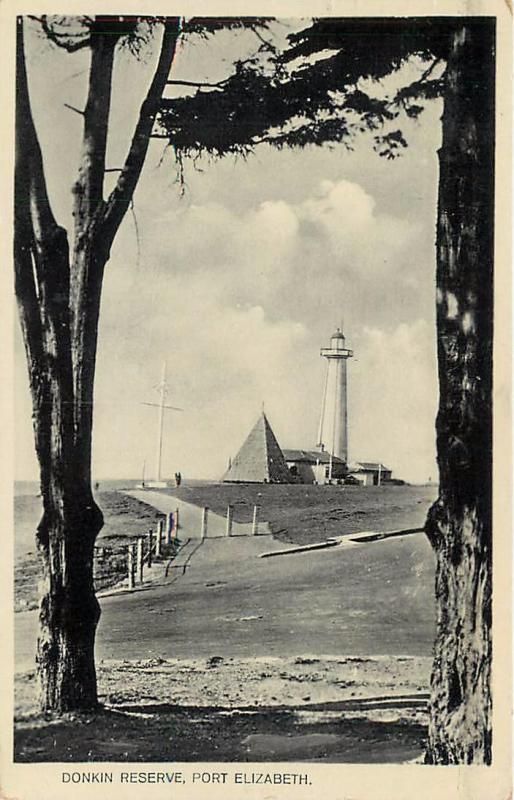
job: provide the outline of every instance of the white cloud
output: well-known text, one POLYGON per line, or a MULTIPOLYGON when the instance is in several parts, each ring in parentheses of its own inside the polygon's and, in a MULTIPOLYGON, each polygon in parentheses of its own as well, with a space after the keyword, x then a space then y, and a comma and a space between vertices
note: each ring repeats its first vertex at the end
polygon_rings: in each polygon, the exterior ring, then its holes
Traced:
POLYGON ((390 214, 376 212, 376 200, 357 183, 344 180, 336 182, 325 180, 320 183, 315 195, 306 199, 299 207, 299 215, 319 229, 319 236, 330 243, 332 251, 332 269, 340 268, 343 264, 346 271, 352 274, 358 271, 365 276, 375 278, 377 271, 384 271, 384 254, 395 267, 395 257, 405 249, 418 233, 418 226, 390 214))
POLYGON ((424 320, 418 320, 410 325, 402 324, 388 331, 367 327, 355 343, 356 363, 350 362, 349 372, 351 459, 380 460, 395 471, 395 476, 416 482, 425 482, 429 476, 435 479, 437 475, 435 460, 435 419, 437 408, 435 329, 424 320))

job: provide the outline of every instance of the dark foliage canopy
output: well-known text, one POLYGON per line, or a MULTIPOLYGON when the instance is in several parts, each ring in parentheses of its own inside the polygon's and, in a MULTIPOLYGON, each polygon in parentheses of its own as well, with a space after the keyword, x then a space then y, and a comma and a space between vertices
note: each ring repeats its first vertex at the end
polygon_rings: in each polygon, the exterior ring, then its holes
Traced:
POLYGON ((314 20, 308 27, 289 35, 287 47, 281 52, 269 50, 245 61, 237 62, 231 76, 217 85, 200 87, 190 96, 164 99, 158 117, 158 135, 165 137, 179 154, 194 154, 204 151, 217 156, 229 153, 245 153, 262 141, 277 147, 343 143, 350 150, 354 134, 367 130, 373 133, 375 151, 382 155, 393 159, 407 144, 401 131, 393 124, 402 114, 415 119, 423 110, 426 102, 441 95, 444 88, 445 63, 456 20, 447 17, 433 18, 335 18, 314 20), (382 81, 402 69, 410 61, 418 66, 415 79, 394 88, 392 94, 386 94, 382 81))
MULTIPOLYGON (((179 158, 204 152, 217 156, 248 153, 259 143, 266 142, 278 148, 341 144, 351 150, 355 134, 370 130, 375 150, 382 156, 393 159, 408 145, 401 128, 401 117, 418 118, 427 102, 444 92, 445 67, 452 34, 462 18, 438 17, 328 18, 309 20, 305 27, 289 35, 287 46, 280 51, 273 43, 273 19, 264 17, 182 17, 180 21, 180 38, 206 38, 223 30, 253 30, 261 43, 253 57, 235 63, 232 75, 216 84, 190 82, 190 94, 162 98, 153 135, 168 141, 179 158), (394 89, 387 91, 388 78, 396 73, 400 77, 390 83, 394 89), (415 64, 417 69, 401 71, 408 63, 415 64)), ((149 42, 155 30, 167 22, 167 17, 106 15, 73 17, 45 16, 36 17, 44 36, 56 45, 71 52, 90 46, 93 36, 108 32, 137 56, 149 42)), ((481 25, 481 18, 471 19, 467 23, 481 25)), ((170 82, 187 85, 187 81, 170 82)))

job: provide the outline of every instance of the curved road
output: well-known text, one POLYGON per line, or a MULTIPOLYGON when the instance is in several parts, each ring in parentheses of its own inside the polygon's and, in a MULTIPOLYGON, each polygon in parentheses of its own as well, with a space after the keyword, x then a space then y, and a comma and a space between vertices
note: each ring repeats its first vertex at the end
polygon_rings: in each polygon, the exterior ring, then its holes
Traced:
MULTIPOLYGON (((97 640, 98 658, 141 659, 151 657, 229 657, 288 656, 307 654, 385 654, 430 655, 434 636, 434 558, 425 536, 417 534, 393 539, 261 559, 259 553, 285 547, 269 536, 190 540, 169 572, 165 584, 127 594, 112 595, 101 599, 102 613, 97 640)), ((32 667, 36 632, 36 612, 15 614, 16 668, 22 670, 32 667)))

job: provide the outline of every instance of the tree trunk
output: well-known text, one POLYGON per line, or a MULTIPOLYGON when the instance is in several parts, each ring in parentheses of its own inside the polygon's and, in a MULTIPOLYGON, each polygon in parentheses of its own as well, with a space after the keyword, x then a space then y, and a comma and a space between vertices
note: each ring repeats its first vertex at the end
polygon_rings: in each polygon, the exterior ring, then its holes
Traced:
POLYGON ((55 221, 47 195, 42 156, 31 112, 23 44, 23 23, 18 19, 17 40, 16 156, 15 181, 15 235, 14 240, 15 286, 28 363, 36 450, 39 464, 43 512, 36 538, 43 569, 43 578, 40 588, 40 625, 36 659, 42 709, 59 711, 94 707, 97 703, 94 657, 94 640, 99 611, 93 585, 93 560, 94 542, 104 519, 94 502, 90 488, 91 438, 91 410, 89 406, 85 424, 76 414, 76 398, 72 352, 77 349, 72 336, 71 317, 92 316, 95 347, 98 313, 92 306, 96 298, 89 299, 84 291, 70 300, 71 273, 67 233, 55 221))
POLYGON ((40 702, 43 710, 62 711, 97 707, 97 690, 94 653, 95 632, 100 613, 93 586, 93 555, 95 538, 102 525, 103 518, 91 495, 79 487, 64 487, 68 481, 55 481, 51 492, 44 500, 44 515, 37 532, 38 546, 43 566, 43 576, 39 617, 40 625, 37 649, 37 669, 40 688, 40 702))
POLYGON ((434 764, 491 763, 492 744, 491 707, 492 491, 492 381, 494 169, 494 29, 492 21, 475 20, 458 26, 453 35, 447 69, 440 168, 437 244, 437 322, 440 399, 436 429, 440 484, 440 496, 429 512, 426 529, 436 554, 437 632, 431 686, 431 711, 426 762, 434 764))
POLYGON ((84 113, 83 145, 78 178, 74 187, 74 243, 71 263, 66 231, 55 222, 48 197, 41 151, 32 115, 25 62, 22 17, 17 22, 15 219, 14 255, 16 293, 28 364, 36 448, 40 470, 44 514, 37 531, 37 544, 43 567, 37 663, 43 710, 61 711, 91 708, 98 704, 93 643, 100 612, 93 585, 94 543, 104 519, 91 494, 91 454, 93 411, 93 392, 102 281, 111 245, 130 202, 145 159, 157 109, 171 67, 180 30, 180 18, 165 18, 159 61, 140 112, 130 149, 116 186, 106 203, 103 197, 105 163, 115 46, 127 32, 127 23, 120 17, 104 17, 90 20, 88 46, 91 51, 88 94, 84 113))

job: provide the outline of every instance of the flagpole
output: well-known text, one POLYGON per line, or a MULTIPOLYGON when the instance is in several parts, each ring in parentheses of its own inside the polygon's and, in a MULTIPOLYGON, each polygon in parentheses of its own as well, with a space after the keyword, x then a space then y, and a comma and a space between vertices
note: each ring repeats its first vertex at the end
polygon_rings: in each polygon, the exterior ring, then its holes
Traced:
POLYGON ((162 453, 163 435, 164 406, 166 387, 166 361, 164 361, 162 368, 162 377, 160 387, 160 399, 158 415, 158 431, 157 454, 157 481, 161 480, 162 453))

